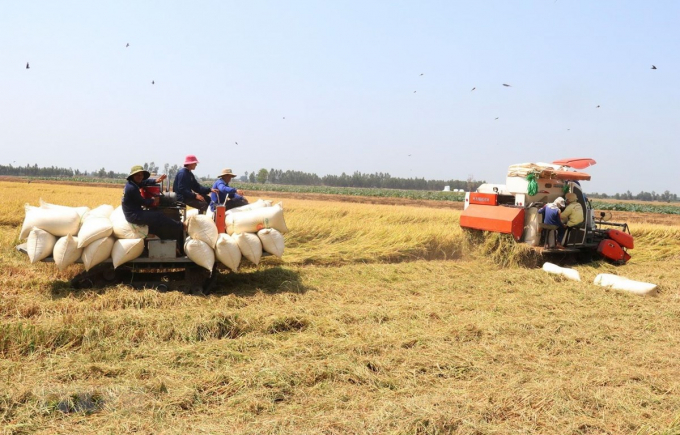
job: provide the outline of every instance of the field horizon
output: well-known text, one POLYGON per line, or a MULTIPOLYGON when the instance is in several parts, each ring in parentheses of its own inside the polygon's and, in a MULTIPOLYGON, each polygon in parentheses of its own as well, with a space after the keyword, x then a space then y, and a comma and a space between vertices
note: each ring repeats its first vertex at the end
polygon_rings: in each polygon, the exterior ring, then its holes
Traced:
POLYGON ((604 261, 573 265, 583 279, 578 283, 506 260, 513 254, 489 237, 474 241, 458 227, 459 209, 418 202, 351 201, 347 199, 259 192, 253 196, 283 202, 288 232, 283 259, 267 258, 258 266, 244 263, 238 273, 220 273, 213 293, 204 298, 176 292, 161 293, 122 285, 90 290, 74 290, 68 281, 83 268, 76 264, 59 273, 51 263, 29 264, 27 257, 15 250, 26 201, 36 206, 39 200, 70 206, 118 204, 122 188, 1 182, 5 194, 0 202, 0 372, 5 387, 0 392, 0 430, 2 434, 104 433, 373 434, 444 434, 521 433, 562 434, 680 434, 680 385, 676 350, 680 344, 680 216, 614 212, 615 218, 627 218, 636 244, 630 263, 619 268, 604 261), (657 297, 641 297, 592 285, 598 273, 612 273, 659 285, 657 297))

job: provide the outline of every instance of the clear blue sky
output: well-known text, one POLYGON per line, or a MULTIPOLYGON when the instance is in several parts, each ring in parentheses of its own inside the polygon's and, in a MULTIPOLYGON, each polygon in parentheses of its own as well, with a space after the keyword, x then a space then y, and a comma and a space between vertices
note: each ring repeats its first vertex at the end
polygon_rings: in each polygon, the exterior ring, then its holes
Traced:
POLYGON ((393 176, 435 179, 476 179, 503 184, 509 164, 575 157, 593 157, 599 164, 587 170, 594 178, 584 186, 590 192, 663 191, 678 193, 680 118, 680 1, 643 2, 575 0, 495 1, 248 1, 5 1, 0 9, 0 164, 54 166, 127 172, 131 166, 145 162, 181 164, 186 153, 199 156, 198 176, 215 175, 225 166, 240 174, 262 168, 289 169, 324 174, 388 172, 393 176))

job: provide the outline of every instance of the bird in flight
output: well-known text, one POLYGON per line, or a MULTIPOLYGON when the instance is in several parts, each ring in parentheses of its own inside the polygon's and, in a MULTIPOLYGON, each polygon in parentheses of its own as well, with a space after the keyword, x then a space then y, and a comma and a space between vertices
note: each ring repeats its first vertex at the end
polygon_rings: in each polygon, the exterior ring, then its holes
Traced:
POLYGON ((499 118, 500 117, 496 117, 495 120, 498 120, 499 118))
POLYGON ((424 74, 425 73, 420 73, 420 76, 423 76, 424 74))
POLYGON ((287 118, 283 117, 284 120, 287 118))
POLYGON ((471 90, 471 92, 475 90, 476 88, 477 87, 473 87, 471 90))
POLYGON ((511 87, 511 85, 507 84, 504 83, 503 86, 506 87, 511 87))
POLYGON ((128 42, 126 45, 126 48, 130 46, 130 45, 128 42))
POLYGON ((416 93, 418 91, 413 91, 413 93, 416 93))
POLYGON ((27 61, 26 68, 26 69, 30 69, 29 63, 27 61))
POLYGON ((600 108, 600 105, 597 105, 596 108, 600 108))
POLYGON ((238 142, 235 142, 236 145, 238 145, 238 142))
POLYGON ((654 70, 658 68, 654 65, 652 65, 651 69, 655 69, 654 70))
POLYGON ((156 82, 152 80, 151 84, 152 83, 153 86, 155 83, 156 82))

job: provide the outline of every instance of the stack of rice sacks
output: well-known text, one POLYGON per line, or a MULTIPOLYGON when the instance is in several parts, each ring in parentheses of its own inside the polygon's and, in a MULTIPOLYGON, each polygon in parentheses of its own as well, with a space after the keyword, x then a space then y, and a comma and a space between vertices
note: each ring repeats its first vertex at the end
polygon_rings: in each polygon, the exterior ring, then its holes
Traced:
POLYGON ((120 206, 115 209, 110 205, 103 205, 91 210, 87 207, 70 207, 46 203, 41 198, 39 207, 25 205, 26 215, 19 238, 27 240, 27 251, 30 262, 34 263, 52 255, 58 269, 62 270, 81 259, 86 271, 111 257, 115 268, 140 256, 144 248, 144 239, 148 233, 148 227, 131 224, 126 221, 120 206))
POLYGON ((211 271, 216 260, 236 273, 243 256, 257 266, 264 251, 281 258, 284 250, 284 234, 288 231, 283 215, 283 208, 281 203, 272 206, 272 201, 259 200, 251 204, 226 211, 226 234, 218 234, 216 226, 211 217, 199 215, 190 216, 188 220, 188 236, 184 248, 186 254, 191 260, 211 271))

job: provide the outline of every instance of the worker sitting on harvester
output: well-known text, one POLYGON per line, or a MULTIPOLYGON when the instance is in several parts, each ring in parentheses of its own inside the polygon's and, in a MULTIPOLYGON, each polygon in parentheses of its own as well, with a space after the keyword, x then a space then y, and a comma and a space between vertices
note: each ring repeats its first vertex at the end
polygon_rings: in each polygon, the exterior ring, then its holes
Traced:
POLYGON ((212 187, 213 192, 210 195, 212 201, 210 206, 212 211, 215 211, 215 206, 225 204, 225 209, 228 210, 249 204, 247 200, 243 195, 243 191, 229 186, 229 182, 236 176, 231 169, 223 169, 212 187))
POLYGON ((584 213, 583 208, 579 202, 576 193, 570 192, 565 195, 566 201, 566 208, 562 211, 561 216, 561 221, 565 224, 567 228, 578 227, 584 220, 584 213))
MULTIPOLYGON (((554 200, 554 201, 543 206, 537 213, 544 215, 543 223, 542 227, 549 230, 557 230, 557 238, 555 244, 556 248, 561 249, 562 247, 561 241, 566 230, 561 217, 561 211, 565 206, 565 201, 561 196, 554 200)), ((547 248, 551 246, 546 239, 545 247, 547 248)))
POLYGON ((164 238, 174 238, 182 235, 183 224, 179 221, 176 221, 158 211, 146 210, 142 207, 158 206, 161 197, 148 198, 148 199, 143 198, 139 188, 162 182, 166 177, 165 173, 156 179, 150 178, 150 173, 141 166, 137 165, 132 167, 125 186, 122 201, 122 210, 127 221, 133 224, 142 225, 147 225, 149 228, 149 233, 164 238))
POLYGON ((182 202, 191 207, 198 209, 200 214, 205 214, 208 208, 210 200, 208 196, 211 192, 211 189, 199 184, 192 172, 196 167, 199 162, 194 155, 189 155, 185 157, 184 167, 178 171, 173 184, 173 191, 175 192, 177 201, 182 202))

